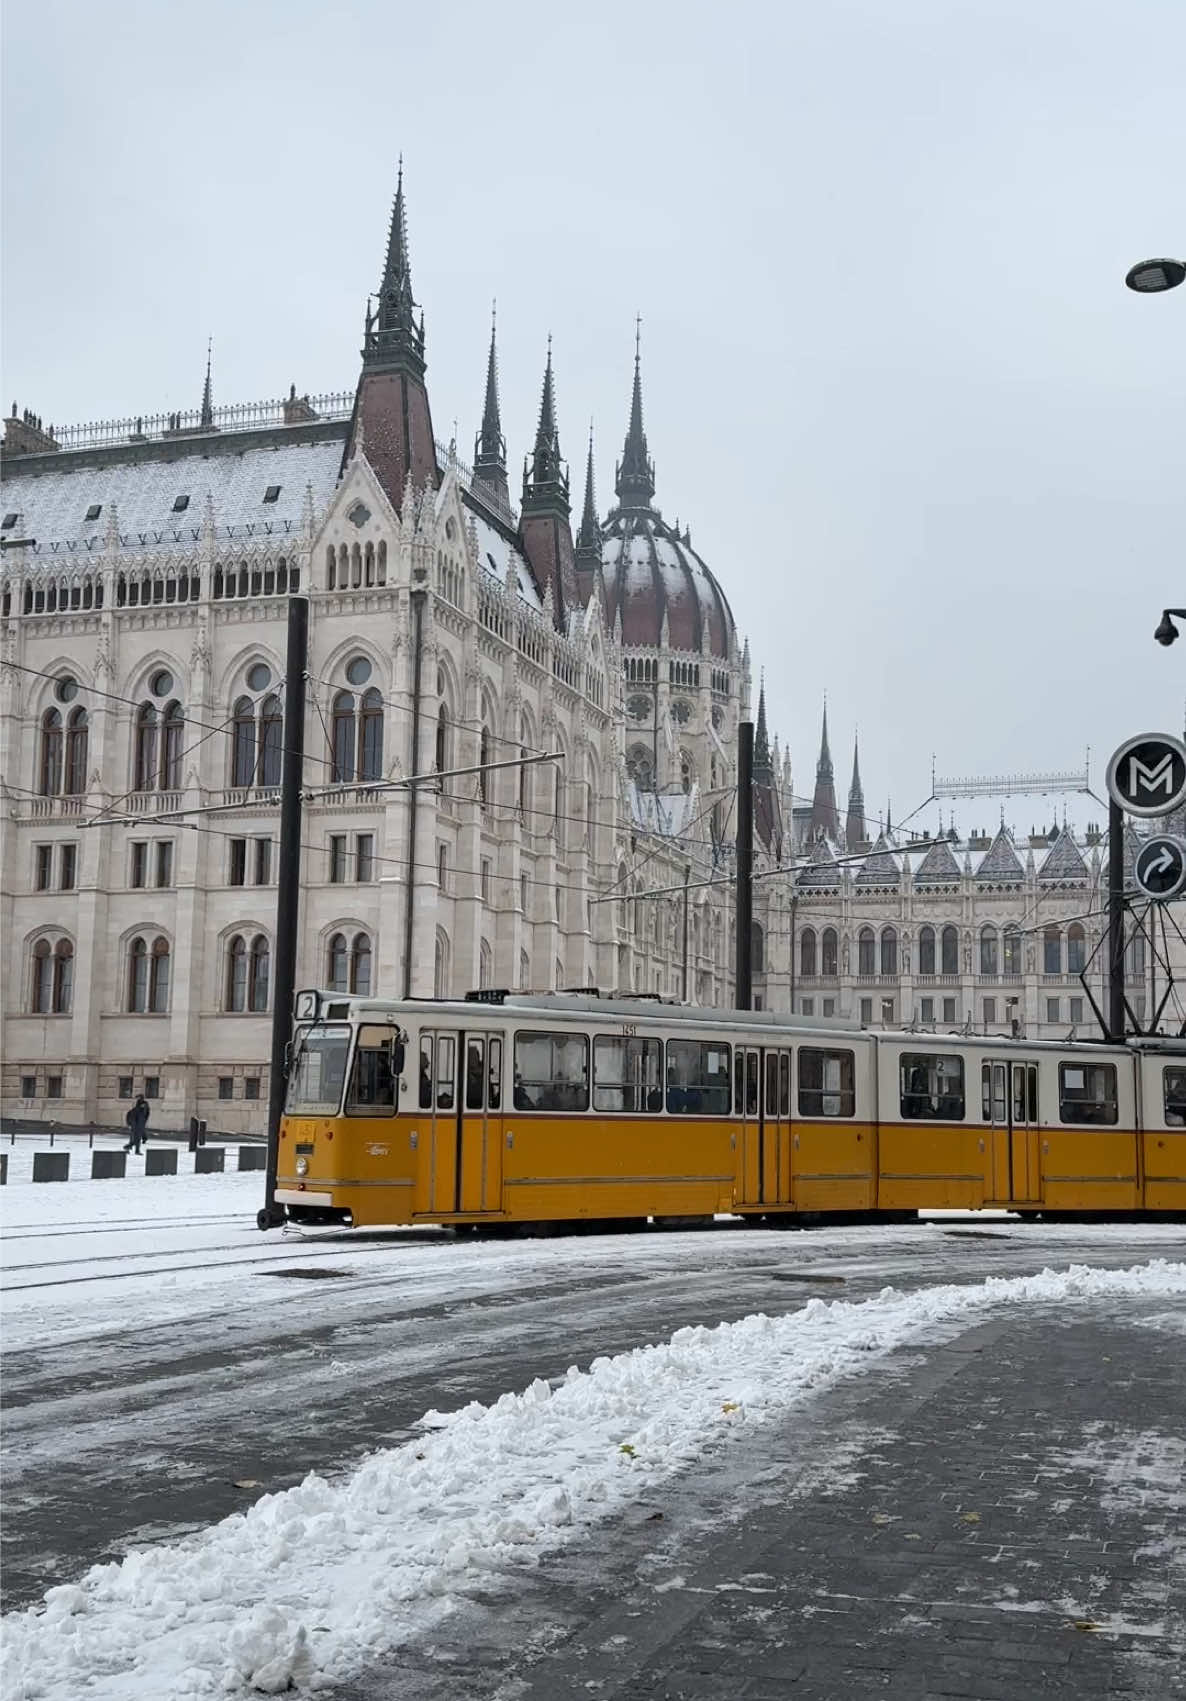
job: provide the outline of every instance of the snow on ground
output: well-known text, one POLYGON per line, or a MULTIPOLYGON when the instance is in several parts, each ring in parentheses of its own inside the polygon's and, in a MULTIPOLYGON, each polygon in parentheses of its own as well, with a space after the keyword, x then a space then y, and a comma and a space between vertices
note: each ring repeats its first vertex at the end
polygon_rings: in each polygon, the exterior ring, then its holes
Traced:
POLYGON ((1186 1295, 1186 1264, 1159 1260, 1125 1270, 1086 1269, 923 1288, 905 1296, 891 1289, 860 1303, 811 1301, 795 1313, 678 1331, 667 1343, 597 1360, 586 1373, 573 1369, 555 1386, 541 1380, 488 1406, 425 1415, 423 1439, 374 1454, 339 1483, 314 1475, 181 1543, 132 1552, 121 1563, 93 1567, 79 1583, 51 1589, 42 1607, 9 1616, 5 1623, 6 1697, 19 1701, 154 1701, 195 1697, 325 1691, 412 1635, 426 1602, 440 1603, 524 1553, 536 1556, 644 1493, 740 1428, 772 1417, 933 1329, 971 1325, 994 1307, 1186 1295))

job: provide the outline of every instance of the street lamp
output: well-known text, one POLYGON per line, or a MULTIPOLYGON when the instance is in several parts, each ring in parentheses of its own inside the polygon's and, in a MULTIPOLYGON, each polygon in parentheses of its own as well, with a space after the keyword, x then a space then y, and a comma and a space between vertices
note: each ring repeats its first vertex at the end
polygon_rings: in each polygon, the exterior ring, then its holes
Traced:
POLYGON ((1146 260, 1135 265, 1128 271, 1125 281, 1128 288, 1138 293, 1148 294, 1161 293, 1174 288, 1186 281, 1186 262, 1176 259, 1163 258, 1146 260))
POLYGON ((1154 633, 1155 640, 1160 644, 1168 647, 1175 642, 1179 634, 1172 617, 1186 619, 1186 609, 1175 609, 1165 609, 1159 624, 1154 633))

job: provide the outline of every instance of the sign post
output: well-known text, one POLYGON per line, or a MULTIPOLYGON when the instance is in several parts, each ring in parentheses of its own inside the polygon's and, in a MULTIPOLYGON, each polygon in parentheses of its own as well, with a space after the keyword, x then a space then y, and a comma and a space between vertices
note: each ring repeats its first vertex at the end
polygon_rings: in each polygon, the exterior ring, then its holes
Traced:
MULTIPOLYGON (((1123 1043, 1125 1027, 1124 972, 1124 815, 1150 820, 1169 814, 1186 802, 1186 744, 1174 736, 1161 733, 1147 733, 1128 738, 1112 755, 1106 777, 1109 796, 1108 915, 1109 960, 1108 1037, 1115 1043, 1123 1043)), ((1153 840, 1140 851, 1137 862, 1151 882, 1171 884, 1175 869, 1180 867, 1178 846, 1186 854, 1186 844, 1167 835, 1153 840)), ((1180 884, 1171 892, 1154 893, 1136 876, 1138 887, 1149 896, 1171 897, 1186 884, 1186 866, 1180 884)))

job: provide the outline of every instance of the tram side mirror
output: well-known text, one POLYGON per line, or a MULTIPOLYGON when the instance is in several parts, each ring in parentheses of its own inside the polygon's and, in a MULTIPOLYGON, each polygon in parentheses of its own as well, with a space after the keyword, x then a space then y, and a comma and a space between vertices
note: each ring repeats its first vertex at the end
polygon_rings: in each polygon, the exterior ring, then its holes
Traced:
POLYGON ((293 1056, 293 1045, 291 1040, 285 1043, 283 1054, 283 1071, 286 1078, 290 1075, 293 1056))
POLYGON ((393 1077, 398 1077, 402 1075, 405 1064, 405 1045, 402 1038, 395 1038, 390 1043, 390 1066, 393 1077))

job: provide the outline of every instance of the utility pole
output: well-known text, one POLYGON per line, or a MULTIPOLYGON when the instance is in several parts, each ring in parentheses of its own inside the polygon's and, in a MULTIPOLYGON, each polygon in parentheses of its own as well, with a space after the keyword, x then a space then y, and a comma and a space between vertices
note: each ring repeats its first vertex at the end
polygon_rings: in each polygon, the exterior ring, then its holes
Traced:
POLYGON ((1109 798, 1107 927, 1108 931, 1108 1038, 1115 1043, 1123 1042, 1125 1031, 1124 976, 1125 935, 1124 928, 1124 815, 1119 803, 1109 798))
MULTIPOLYGON (((409 789, 408 848, 405 892, 403 998, 411 998, 414 930, 414 908, 418 811, 418 784, 412 783, 409 789)), ((413 621, 413 687, 410 774, 414 777, 419 774, 423 633, 423 612, 427 594, 425 586, 414 586, 410 595, 413 621)))
POLYGON ((689 895, 690 865, 685 864, 684 876, 683 906, 682 915, 682 1001, 686 1004, 688 1000, 688 982, 689 908, 689 895))
POLYGON ((753 751, 754 731, 753 722, 744 721, 739 724, 736 862, 736 970, 735 1007, 740 1010, 752 1009, 752 865, 753 843, 753 751))
POLYGON ((278 887, 269 1096, 265 1202, 256 1219, 261 1229, 282 1225, 286 1214, 273 1200, 277 1182, 279 1134, 287 1083, 287 1061, 292 1022, 299 917, 305 710, 309 603, 307 597, 291 596, 288 611, 281 801, 278 858, 278 887))

